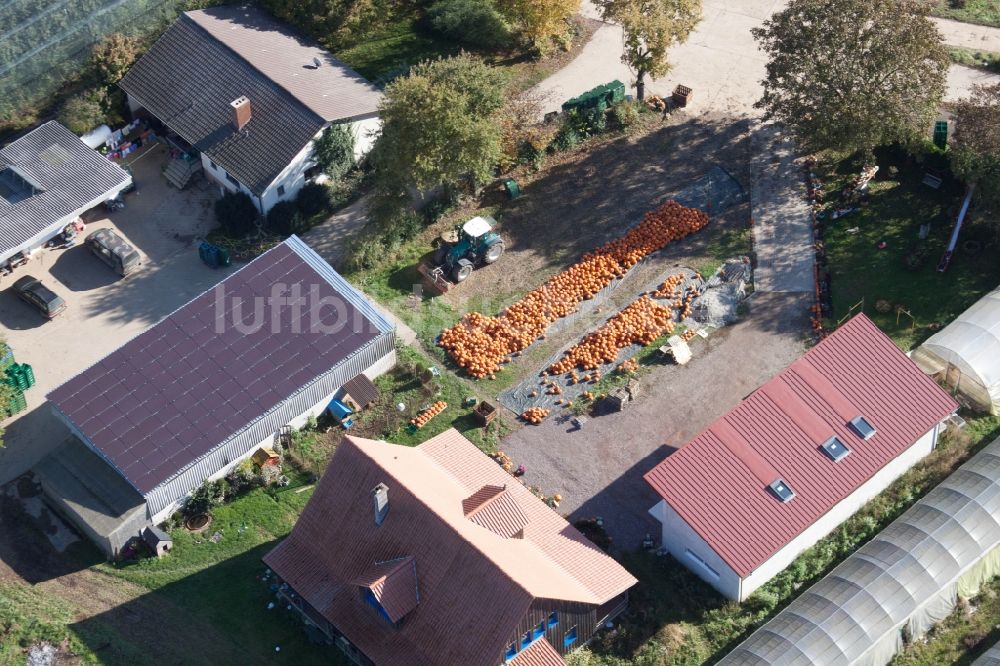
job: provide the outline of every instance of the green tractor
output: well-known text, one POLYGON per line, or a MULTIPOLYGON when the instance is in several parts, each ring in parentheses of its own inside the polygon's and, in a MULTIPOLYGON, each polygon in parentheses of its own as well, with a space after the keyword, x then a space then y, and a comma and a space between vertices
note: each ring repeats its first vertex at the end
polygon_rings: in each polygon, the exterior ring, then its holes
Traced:
POLYGON ((454 230, 442 234, 433 257, 433 267, 424 271, 440 288, 439 279, 445 279, 457 284, 462 282, 469 277, 476 266, 495 263, 504 253, 504 243, 500 236, 492 230, 496 222, 491 218, 478 216, 469 220, 454 230))

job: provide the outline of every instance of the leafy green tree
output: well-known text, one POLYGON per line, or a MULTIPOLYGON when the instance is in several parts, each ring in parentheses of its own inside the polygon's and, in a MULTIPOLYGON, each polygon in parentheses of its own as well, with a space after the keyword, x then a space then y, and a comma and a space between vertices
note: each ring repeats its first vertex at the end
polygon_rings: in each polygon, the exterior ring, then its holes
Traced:
POLYGON ((433 30, 454 41, 476 47, 488 49, 499 49, 509 45, 512 38, 511 25, 489 0, 438 0, 428 9, 428 19, 433 30))
POLYGON ((105 113, 101 103, 102 97, 100 91, 89 90, 68 100, 59 111, 58 121, 75 134, 81 135, 91 130, 105 121, 105 113))
POLYGON ((215 202, 215 212, 217 220, 227 234, 232 237, 237 238, 245 237, 256 229, 259 212, 250 197, 245 192, 228 192, 215 202))
POLYGON ((140 43, 137 38, 124 35, 120 33, 112 33, 103 38, 100 42, 93 47, 91 58, 91 64, 100 84, 109 85, 115 83, 121 79, 139 56, 140 43))
POLYGON ((306 222, 295 201, 279 201, 268 212, 266 218, 266 227, 268 232, 280 236, 288 236, 292 234, 302 234, 306 229, 306 222))
POLYGON ((340 179, 354 164, 355 138, 349 127, 343 124, 335 124, 328 127, 314 143, 314 151, 316 159, 328 176, 335 180, 340 179))
POLYGON ((950 151, 952 168, 955 173, 966 180, 977 184, 979 196, 993 205, 1000 205, 1000 83, 989 86, 976 86, 969 97, 958 102, 955 108, 955 130, 950 151))
POLYGON ((455 57, 425 62, 414 67, 408 76, 397 79, 387 86, 380 110, 382 133, 372 153, 378 185, 388 191, 426 190, 442 185, 448 188, 482 185, 491 178, 500 158, 500 132, 496 118, 504 100, 506 78, 505 73, 466 53, 455 57))
POLYGON ((769 118, 788 126, 806 151, 830 149, 860 151, 871 161, 875 147, 896 142, 910 143, 926 135, 944 91, 949 59, 935 25, 927 18, 927 4, 916 0, 792 0, 788 6, 751 31, 769 58, 763 96, 756 104, 769 118))
POLYGON ((311 218, 331 209, 333 200, 331 188, 325 185, 318 183, 308 183, 301 188, 297 194, 295 202, 301 215, 311 218))
POLYGON ((624 34, 624 49, 621 59, 632 71, 636 78, 637 99, 644 99, 646 75, 652 78, 664 76, 671 68, 666 56, 671 46, 685 42, 701 19, 702 0, 596 0, 604 20, 620 24, 624 34))
POLYGON ((183 514, 189 517, 204 513, 209 513, 211 509, 221 505, 225 501, 226 493, 228 489, 228 483, 224 478, 213 481, 206 480, 201 486, 193 490, 183 507, 183 514))

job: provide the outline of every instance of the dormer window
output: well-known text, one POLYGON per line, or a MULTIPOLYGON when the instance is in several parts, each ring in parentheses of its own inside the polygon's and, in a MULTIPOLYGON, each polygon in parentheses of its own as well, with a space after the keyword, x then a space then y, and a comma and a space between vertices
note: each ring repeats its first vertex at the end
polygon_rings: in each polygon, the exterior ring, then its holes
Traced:
POLYGON ((836 436, 832 436, 821 445, 822 451, 833 461, 840 461, 851 453, 850 449, 836 436))
POLYGON ((782 502, 786 503, 790 502, 795 496, 794 492, 788 484, 783 479, 779 478, 768 485, 769 490, 782 502))
POLYGON ((859 415, 850 421, 850 426, 858 436, 865 440, 870 439, 876 432, 875 427, 863 416, 859 415))

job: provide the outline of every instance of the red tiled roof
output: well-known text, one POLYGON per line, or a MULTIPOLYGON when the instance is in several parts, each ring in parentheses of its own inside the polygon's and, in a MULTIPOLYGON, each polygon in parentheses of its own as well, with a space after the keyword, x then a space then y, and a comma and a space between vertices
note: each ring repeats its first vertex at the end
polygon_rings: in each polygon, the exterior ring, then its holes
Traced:
POLYGON ((523 651, 519 652, 515 658, 510 661, 511 666, 566 666, 566 662, 550 643, 545 638, 536 641, 523 651))
POLYGON ((379 666, 434 666, 441 664, 496 666, 533 600, 541 598, 600 605, 631 587, 636 579, 459 434, 452 429, 414 448, 346 436, 290 536, 264 557, 267 565, 379 666), (418 603, 395 628, 364 603, 355 583, 368 584, 378 577, 371 564, 410 556, 416 567, 418 603), (494 498, 507 495, 527 521, 521 539, 506 538, 467 519, 464 504, 486 486, 504 487, 494 498), (375 526, 371 490, 381 482, 388 486, 389 511, 382 525, 375 526))
POLYGON ((529 521, 511 495, 507 492, 505 486, 487 485, 462 502, 463 510, 467 519, 505 538, 510 538, 520 533, 529 521))
POLYGON ((645 475, 647 481, 681 517, 743 578, 748 575, 957 408, 957 403, 926 376, 865 316, 859 314, 645 475), (819 446, 835 434, 852 452, 836 463, 824 454, 819 446), (786 504, 772 496, 766 486, 780 477, 797 495, 786 504), (862 414, 877 430, 869 440, 862 440, 848 425, 850 420, 862 414))
POLYGON ((412 557, 407 556, 384 562, 378 562, 353 582, 356 586, 368 588, 393 622, 397 622, 418 605, 419 597, 415 562, 412 557))

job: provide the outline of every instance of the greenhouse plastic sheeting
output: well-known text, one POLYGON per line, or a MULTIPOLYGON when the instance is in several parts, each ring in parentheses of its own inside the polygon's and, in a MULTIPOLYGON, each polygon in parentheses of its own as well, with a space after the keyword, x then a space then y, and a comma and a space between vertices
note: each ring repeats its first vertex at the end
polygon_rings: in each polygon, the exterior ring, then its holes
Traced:
POLYGON ((1000 438, 996 439, 890 525, 805 592, 718 663, 731 666, 780 664, 784 666, 806 666, 818 663, 831 666, 880 666, 888 662, 900 644, 900 630, 906 623, 923 633, 953 606, 959 580, 985 560, 993 562, 1000 542, 1000 438))
POLYGON ((1000 413, 1000 287, 985 296, 955 319, 952 323, 931 337, 913 352, 912 359, 928 374, 941 374, 947 384, 966 396, 980 408, 995 414, 1000 413))

